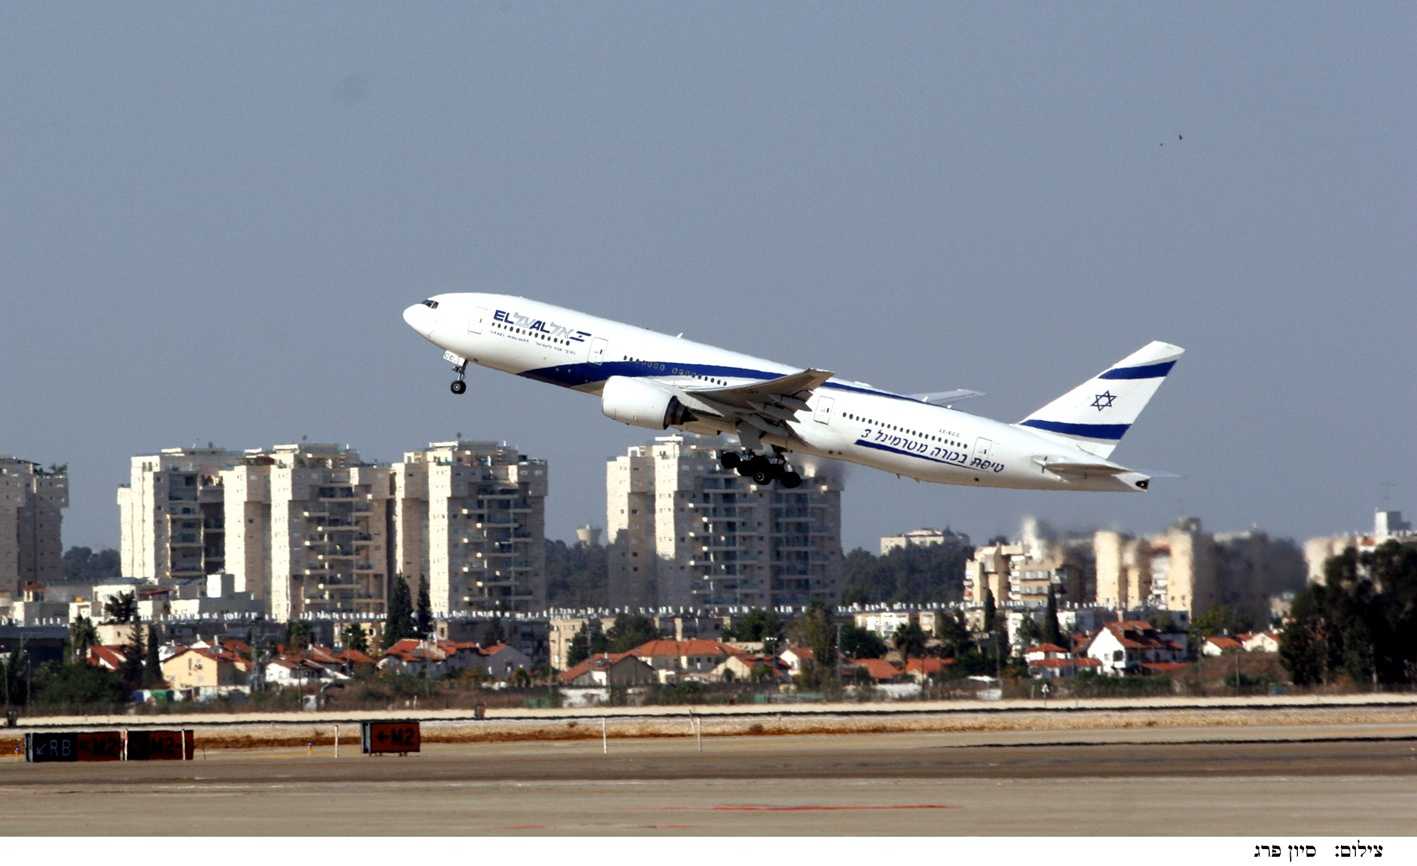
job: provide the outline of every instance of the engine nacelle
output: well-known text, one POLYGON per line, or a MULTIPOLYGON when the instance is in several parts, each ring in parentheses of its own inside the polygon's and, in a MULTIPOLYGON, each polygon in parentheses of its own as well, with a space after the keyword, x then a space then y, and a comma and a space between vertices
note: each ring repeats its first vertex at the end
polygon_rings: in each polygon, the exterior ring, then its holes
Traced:
POLYGON ((668 390, 649 382, 624 376, 611 376, 605 383, 602 390, 602 411, 608 417, 629 425, 661 430, 693 420, 693 414, 668 390))

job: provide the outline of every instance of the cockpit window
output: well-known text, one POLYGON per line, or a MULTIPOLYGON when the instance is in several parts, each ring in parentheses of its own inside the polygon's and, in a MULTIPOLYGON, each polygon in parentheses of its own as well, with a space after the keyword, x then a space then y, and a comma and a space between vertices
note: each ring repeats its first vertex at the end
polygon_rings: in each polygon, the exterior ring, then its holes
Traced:
POLYGON ((424 299, 421 304, 432 309, 437 309, 439 305, 437 301, 430 299, 424 299))

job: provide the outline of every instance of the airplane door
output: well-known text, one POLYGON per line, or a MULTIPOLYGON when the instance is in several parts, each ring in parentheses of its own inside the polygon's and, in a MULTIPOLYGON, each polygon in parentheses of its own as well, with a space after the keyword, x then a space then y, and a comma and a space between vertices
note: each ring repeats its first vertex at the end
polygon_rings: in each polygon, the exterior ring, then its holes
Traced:
POLYGON ((603 362, 608 348, 608 342, 607 338, 595 337, 591 341, 588 350, 588 362, 594 364, 599 364, 603 362))
POLYGON ((976 442, 973 457, 987 460, 992 444, 991 440, 981 437, 976 442))
POLYGON ((813 419, 818 423, 827 424, 830 422, 830 418, 834 402, 832 398, 818 398, 815 403, 813 419))
POLYGON ((482 334, 489 318, 489 313, 488 309, 480 307, 474 307, 471 316, 468 321, 467 329, 470 334, 482 334))

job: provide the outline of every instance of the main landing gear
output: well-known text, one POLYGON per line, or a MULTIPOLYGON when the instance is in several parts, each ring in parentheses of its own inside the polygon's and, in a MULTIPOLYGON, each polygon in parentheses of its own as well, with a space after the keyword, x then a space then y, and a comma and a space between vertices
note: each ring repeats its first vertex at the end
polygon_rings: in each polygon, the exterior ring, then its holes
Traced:
POLYGON ((740 476, 751 477, 756 484, 767 485, 775 482, 786 489, 793 489, 801 486, 803 478, 787 464, 785 460, 749 452, 723 451, 720 455, 720 462, 725 470, 736 471, 740 476))

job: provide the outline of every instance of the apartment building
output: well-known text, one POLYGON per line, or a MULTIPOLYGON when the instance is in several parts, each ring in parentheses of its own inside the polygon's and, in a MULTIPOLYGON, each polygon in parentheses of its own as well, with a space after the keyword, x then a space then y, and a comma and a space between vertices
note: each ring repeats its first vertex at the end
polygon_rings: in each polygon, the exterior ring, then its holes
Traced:
POLYGON ((196 577, 226 571, 224 500, 221 473, 241 463, 243 454, 209 446, 205 448, 174 448, 131 458, 129 483, 117 488, 120 530, 120 552, 122 575, 152 580, 196 577))
POLYGON ((57 466, 46 469, 38 464, 8 456, 0 456, 0 590, 12 592, 18 599, 26 583, 57 581, 63 577, 62 548, 62 513, 69 503, 67 469, 57 466))
POLYGON ((547 461, 527 457, 505 443, 460 440, 433 443, 425 450, 409 452, 392 467, 393 495, 391 520, 395 542, 394 557, 397 572, 407 577, 414 594, 426 580, 433 612, 439 615, 470 611, 536 611, 546 606, 545 551, 545 501, 548 490, 547 461))
POLYGON ((659 436, 650 444, 632 447, 607 463, 607 536, 610 543, 610 603, 615 606, 740 606, 805 605, 815 600, 831 604, 836 598, 842 567, 840 482, 829 475, 802 468, 806 483, 793 490, 757 485, 719 465, 717 440, 693 436, 659 436))
POLYGON ((390 468, 364 463, 356 452, 344 446, 324 443, 300 443, 246 451, 238 465, 221 472, 228 552, 227 568, 236 578, 237 589, 253 592, 274 620, 284 621, 314 613, 339 611, 379 617, 384 614, 392 562, 389 525, 392 484, 390 468))
POLYGON ((1151 546, 1147 540, 1128 537, 1117 531, 1106 530, 1094 533, 1093 543, 1096 578, 1095 601, 1097 605, 1114 610, 1127 610, 1151 604, 1152 598, 1151 546))

